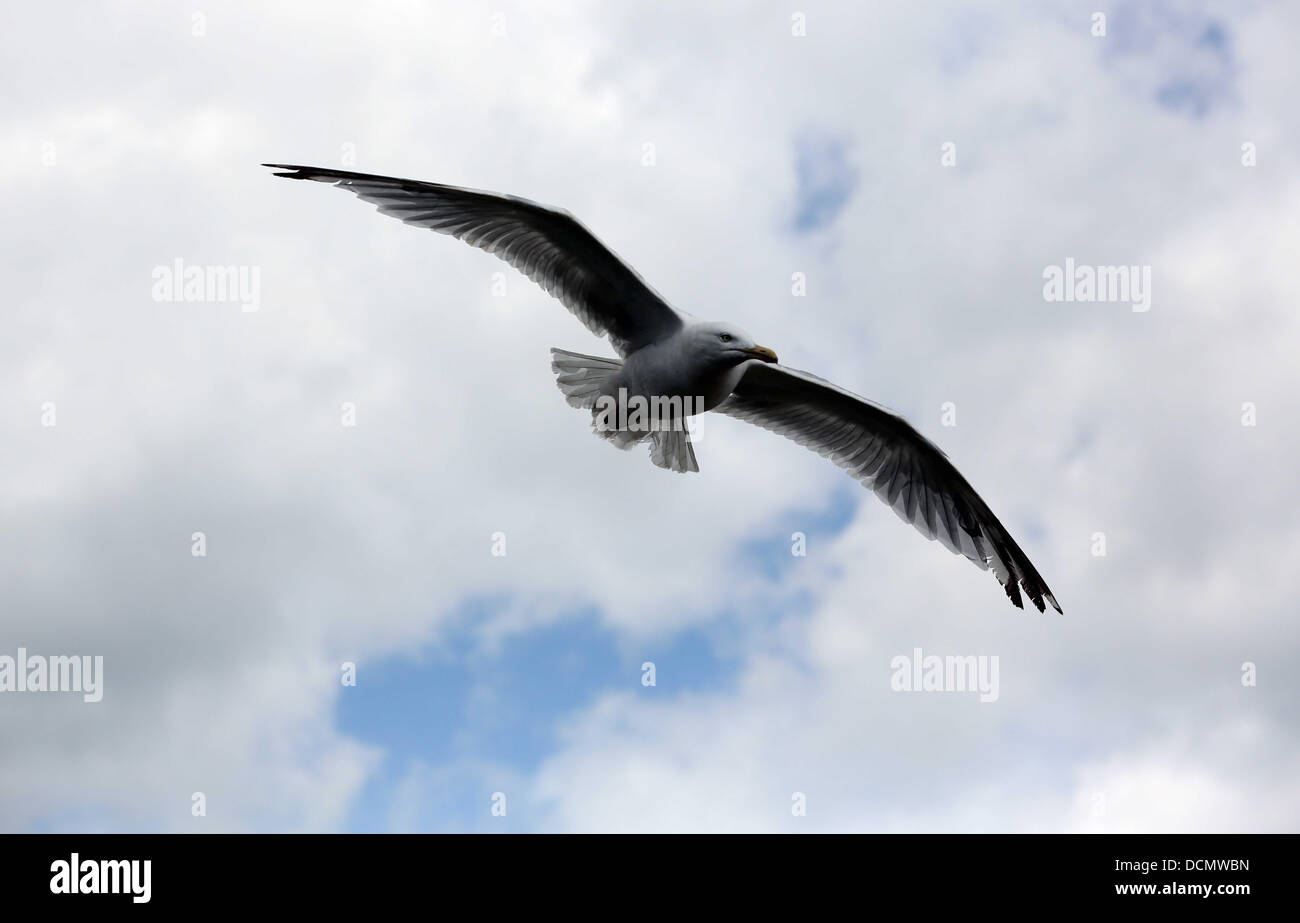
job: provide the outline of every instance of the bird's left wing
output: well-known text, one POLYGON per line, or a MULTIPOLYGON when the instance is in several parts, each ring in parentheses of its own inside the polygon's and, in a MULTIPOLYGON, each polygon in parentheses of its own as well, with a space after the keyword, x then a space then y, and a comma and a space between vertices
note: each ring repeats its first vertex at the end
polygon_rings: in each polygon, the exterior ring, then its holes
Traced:
POLYGON ((623 356, 682 327, 682 318, 648 284, 569 213, 516 197, 426 182, 323 168, 275 164, 263 164, 281 171, 277 176, 336 184, 378 207, 380 212, 412 225, 450 235, 498 257, 515 267, 560 301, 597 335, 608 335, 616 350, 623 356))
POLYGON ((1060 613, 1061 608, 1031 562, 985 503, 940 450, 900 417, 884 408, 813 375, 779 365, 750 361, 734 393, 715 410, 781 434, 827 457, 872 490, 906 522, 984 569, 991 568, 1013 604, 1022 609, 1021 587, 1041 612, 1046 600, 1060 613))

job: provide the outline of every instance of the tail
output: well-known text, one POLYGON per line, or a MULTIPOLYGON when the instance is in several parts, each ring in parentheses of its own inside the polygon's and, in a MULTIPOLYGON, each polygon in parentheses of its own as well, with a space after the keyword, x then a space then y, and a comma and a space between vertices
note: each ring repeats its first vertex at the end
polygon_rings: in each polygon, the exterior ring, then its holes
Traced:
POLYGON ((551 347, 552 361, 552 370, 557 376, 557 385, 564 394, 569 405, 579 409, 592 409, 601 390, 608 378, 619 371, 623 365, 621 360, 589 356, 551 347))
MULTIPOLYGON (((557 385, 564 395, 568 404, 574 408, 592 410, 608 379, 622 369, 622 360, 580 354, 552 347, 552 371, 557 375, 557 385)), ((598 435, 622 449, 628 449, 639 442, 650 439, 650 458, 656 466, 679 472, 698 472, 699 468, 687 431, 683 428, 643 433, 615 430, 606 431, 596 430, 598 435)))
POLYGON ((657 466, 677 472, 698 472, 699 469, 688 432, 684 428, 651 432, 651 460, 657 466))

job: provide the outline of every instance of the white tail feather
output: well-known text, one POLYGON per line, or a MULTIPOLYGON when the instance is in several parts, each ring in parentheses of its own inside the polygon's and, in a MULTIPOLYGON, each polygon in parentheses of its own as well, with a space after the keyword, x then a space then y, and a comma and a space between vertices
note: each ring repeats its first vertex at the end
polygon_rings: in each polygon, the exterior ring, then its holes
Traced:
MULTIPOLYGON (((568 404, 575 408, 592 410, 608 379, 622 369, 622 360, 580 354, 557 348, 551 348, 552 370, 557 375, 557 385, 564 394, 568 404)), ((625 450, 642 441, 649 440, 651 460, 656 466, 678 472, 698 472, 699 468, 687 431, 674 429, 644 433, 627 430, 609 430, 595 429, 597 435, 621 449, 625 450)))
POLYGON ((698 466, 688 432, 684 429, 679 429, 651 432, 651 460, 655 465, 677 472, 699 472, 698 466))
POLYGON ((607 379, 622 368, 622 360, 590 356, 551 347, 552 361, 552 370, 557 376, 557 385, 564 394, 570 406, 581 409, 591 409, 607 379))

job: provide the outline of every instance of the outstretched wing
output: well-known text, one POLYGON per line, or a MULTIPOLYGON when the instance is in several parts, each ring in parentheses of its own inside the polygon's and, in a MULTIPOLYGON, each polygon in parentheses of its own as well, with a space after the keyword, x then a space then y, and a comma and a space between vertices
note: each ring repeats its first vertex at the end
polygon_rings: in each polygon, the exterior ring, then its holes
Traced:
POLYGON ((569 213, 515 197, 425 182, 322 168, 274 164, 263 164, 281 171, 276 176, 335 184, 378 206, 380 211, 412 225, 451 235, 508 262, 558 299, 597 335, 607 335, 620 355, 625 355, 682 327, 682 318, 630 268, 569 213))
POLYGON ((991 568, 1013 604, 1022 609, 1021 588, 1041 612, 1046 600, 1060 613, 1062 609, 1030 561, 989 508, 943 453, 900 417, 883 408, 811 374, 774 364, 751 362, 732 395, 715 410, 779 433, 828 457, 870 489, 905 521, 983 569, 991 568))

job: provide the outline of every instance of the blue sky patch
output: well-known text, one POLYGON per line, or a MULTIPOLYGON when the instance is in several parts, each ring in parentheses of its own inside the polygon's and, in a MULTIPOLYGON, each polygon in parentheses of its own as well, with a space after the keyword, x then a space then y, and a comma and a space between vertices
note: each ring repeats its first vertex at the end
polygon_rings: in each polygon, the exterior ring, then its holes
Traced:
POLYGON ((811 130, 796 139, 795 150, 796 192, 797 202, 793 223, 794 229, 800 233, 809 233, 826 228, 836 219, 850 200, 858 184, 858 172, 849 159, 849 143, 843 138, 811 130))
POLYGON ((631 644, 601 624, 595 610, 583 610, 560 622, 508 637, 493 651, 483 649, 474 628, 504 601, 479 601, 467 607, 455 631, 414 658, 395 658, 372 664, 358 663, 357 686, 345 689, 337 712, 339 730, 361 742, 386 750, 385 762, 366 784, 348 827, 356 833, 391 830, 403 796, 419 806, 401 819, 401 828, 428 830, 521 829, 513 823, 495 823, 488 810, 493 787, 530 774, 560 745, 555 734, 566 718, 613 691, 657 697, 721 690, 736 676, 738 661, 718 652, 729 645, 716 635, 727 630, 722 624, 679 632, 670 637, 631 644), (655 663, 656 686, 641 685, 642 663, 655 663), (401 793, 413 784, 421 790, 417 799, 401 793))

